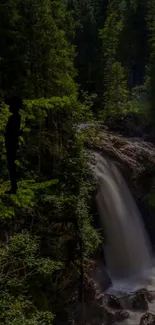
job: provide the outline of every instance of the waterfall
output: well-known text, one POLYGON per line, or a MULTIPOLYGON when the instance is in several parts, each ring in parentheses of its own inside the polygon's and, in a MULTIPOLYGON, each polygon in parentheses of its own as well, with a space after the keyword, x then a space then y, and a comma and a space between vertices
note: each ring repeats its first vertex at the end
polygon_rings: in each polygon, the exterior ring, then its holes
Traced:
POLYGON ((143 224, 142 219, 135 202, 125 181, 118 168, 112 161, 105 159, 100 154, 95 154, 96 160, 95 172, 98 180, 99 190, 97 197, 97 204, 99 211, 101 223, 103 227, 105 235, 105 241, 104 246, 106 266, 112 279, 118 279, 136 276, 151 268, 151 253, 149 241, 143 224))

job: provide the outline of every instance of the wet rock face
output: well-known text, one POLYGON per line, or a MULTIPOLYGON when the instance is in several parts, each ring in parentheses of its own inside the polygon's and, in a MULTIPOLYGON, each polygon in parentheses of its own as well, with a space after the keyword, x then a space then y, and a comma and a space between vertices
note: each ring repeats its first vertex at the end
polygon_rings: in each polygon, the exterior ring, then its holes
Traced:
POLYGON ((146 289, 142 289, 137 292, 135 297, 133 298, 132 307, 135 310, 148 310, 149 306, 148 307, 148 303, 152 301, 152 296, 150 292, 149 293, 146 289))
POLYGON ((152 245, 155 246, 155 238, 154 234, 155 222, 154 216, 155 212, 155 145, 151 143, 147 142, 142 138, 126 138, 120 135, 113 132, 108 131, 104 129, 98 129, 97 133, 99 141, 94 142, 93 146, 90 145, 90 149, 94 151, 94 158, 95 156, 95 152, 97 152, 107 159, 111 160, 118 166, 127 182, 132 193, 136 200, 144 221, 145 226, 150 238, 152 245))
POLYGON ((131 179, 136 179, 136 180, 148 171, 148 169, 154 172, 155 170, 154 163, 155 165, 155 148, 153 144, 145 141, 141 138, 126 138, 117 134, 104 130, 98 131, 98 135, 100 139, 100 144, 97 143, 96 146, 94 144, 94 149, 98 150, 103 156, 113 160, 118 163, 122 171, 124 170, 125 174, 130 175, 131 179))
MULTIPOLYGON (((105 268, 105 266, 102 261, 98 261, 97 265, 96 266, 93 270, 92 275, 92 277, 98 285, 101 291, 101 292, 105 292, 112 284, 111 280, 105 268)), ((102 255, 101 257, 99 256, 100 260, 101 258, 103 259, 102 255)), ((103 248, 102 249, 103 251, 103 248)))
POLYGON ((155 315, 154 315, 150 313, 146 313, 146 314, 142 316, 140 321, 140 325, 155 325, 155 315))

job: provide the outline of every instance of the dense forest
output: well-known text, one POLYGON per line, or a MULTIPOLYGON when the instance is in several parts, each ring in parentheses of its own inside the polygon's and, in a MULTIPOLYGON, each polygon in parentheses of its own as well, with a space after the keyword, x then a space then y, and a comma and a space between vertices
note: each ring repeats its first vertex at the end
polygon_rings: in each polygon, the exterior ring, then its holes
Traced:
POLYGON ((96 183, 91 176, 88 153, 86 149, 84 135, 77 129, 80 123, 99 123, 116 128, 129 116, 134 116, 151 131, 151 137, 154 138, 155 98, 155 5, 153 0, 4 0, 0 0, 0 143, 1 147, 0 156, 1 175, 0 182, 0 324, 7 325, 39 325, 54 324, 57 319, 68 322, 70 304, 74 299, 81 302, 85 300, 83 287, 90 269, 89 258, 98 252, 103 235, 94 224, 92 198, 96 192, 96 183), (24 100, 21 112, 21 131, 19 142, 18 159, 16 160, 18 179, 18 190, 16 195, 6 195, 5 191, 9 190, 9 182, 4 134, 7 122, 10 115, 9 108, 5 100, 6 96, 19 96, 24 100))

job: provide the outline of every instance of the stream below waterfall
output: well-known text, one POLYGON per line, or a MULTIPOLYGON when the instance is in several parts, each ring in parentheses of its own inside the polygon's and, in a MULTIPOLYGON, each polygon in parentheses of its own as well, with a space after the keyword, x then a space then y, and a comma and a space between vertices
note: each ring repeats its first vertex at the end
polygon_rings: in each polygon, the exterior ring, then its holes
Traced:
MULTIPOLYGON (((123 321, 119 324, 135 325, 139 325, 141 316, 145 314, 145 311, 132 311, 131 300, 132 293, 142 288, 146 288, 150 291, 155 291, 155 264, 153 261, 153 256, 150 243, 139 211, 128 187, 121 173, 113 161, 104 158, 96 152, 95 154, 96 161, 95 172, 99 186, 98 194, 96 199, 100 217, 100 222, 103 227, 105 235, 104 251, 107 270, 112 281, 112 286, 107 290, 106 294, 112 294, 119 297, 123 308, 129 312, 130 317, 123 321)), ((149 312, 155 314, 155 299, 149 304, 149 312)))
POLYGON ((129 318, 126 319, 121 322, 117 322, 116 324, 131 325, 139 325, 141 317, 146 313, 144 312, 149 312, 153 314, 155 314, 155 267, 151 267, 151 271, 142 276, 138 276, 133 279, 128 278, 124 280, 121 279, 119 280, 114 281, 112 287, 107 290, 106 294, 110 294, 114 295, 119 298, 122 306, 124 310, 126 310, 129 314, 129 318), (139 290, 145 288, 154 296, 154 298, 151 303, 148 303, 149 309, 145 311, 144 309, 143 311, 137 310, 138 311, 133 310, 132 305, 132 298, 134 293, 139 290))

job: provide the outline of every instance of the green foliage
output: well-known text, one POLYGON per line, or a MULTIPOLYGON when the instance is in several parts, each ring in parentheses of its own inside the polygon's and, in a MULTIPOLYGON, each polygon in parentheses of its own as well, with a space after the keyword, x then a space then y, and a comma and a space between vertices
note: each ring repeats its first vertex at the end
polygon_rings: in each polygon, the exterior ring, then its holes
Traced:
POLYGON ((155 193, 153 192, 149 194, 145 197, 144 201, 150 211, 154 211, 155 209, 155 193))
POLYGON ((151 120, 154 115, 155 37, 155 28, 154 19, 155 7, 152 0, 135 0, 130 1, 106 0, 65 0, 33 0, 35 1, 8 0, 0 4, 0 144, 1 148, 0 157, 1 178, 0 183, 0 292, 0 324, 20 324, 35 325, 52 324, 55 315, 62 315, 70 297, 79 281, 81 269, 81 259, 86 258, 93 254, 101 242, 100 234, 93 226, 91 203, 96 184, 92 184, 85 146, 104 145, 104 139, 95 127, 96 115, 105 124, 108 118, 123 117, 130 112, 136 113, 142 123, 151 120), (19 95, 25 100, 21 112, 21 133, 17 160, 18 184, 19 188, 16 195, 6 195, 5 191, 9 189, 4 140, 5 127, 10 113, 4 102, 4 95, 19 95), (94 122, 94 127, 79 132, 77 125, 82 122, 94 122), (148 110, 148 94, 152 109, 148 110))
MULTIPOLYGON (((88 173, 87 158, 84 150, 82 137, 77 131, 76 123, 80 121, 85 111, 85 105, 80 105, 74 93, 69 96, 35 99, 37 100, 25 100, 21 114, 23 131, 18 154, 20 163, 17 167, 21 174, 21 179, 18 183, 19 188, 16 195, 7 196, 4 192, 9 188, 8 181, 1 180, 0 195, 0 222, 6 235, 0 247, 0 262, 1 274, 0 287, 4 294, 3 301, 4 309, 3 314, 3 324, 52 324, 53 314, 58 313, 64 308, 64 302, 68 300, 68 285, 72 287, 72 283, 79 278, 80 270, 79 241, 81 237, 84 244, 84 254, 88 256, 94 252, 100 242, 98 233, 93 228, 89 208, 91 185, 87 183, 88 173), (10 303, 8 308, 6 296, 8 294, 10 303), (81 185, 84 181, 83 190, 81 195, 81 185), (68 263, 71 267, 68 272, 68 263)), ((89 107, 91 103, 87 97, 87 106, 89 107)), ((4 142, 4 133, 1 138, 4 142)), ((5 172, 2 177, 6 178, 5 172)))
POLYGON ((104 26, 103 30, 100 30, 100 37, 102 40, 103 48, 103 52, 104 60, 109 61, 107 60, 112 60, 112 64, 114 59, 115 60, 117 56, 119 41, 119 36, 123 28, 123 22, 121 18, 118 14, 117 12, 111 12, 108 16, 104 26))
POLYGON ((154 87, 155 79, 154 75, 155 69, 155 24, 155 19, 154 15, 155 11, 155 6, 153 2, 154 1, 148 1, 147 4, 148 9, 147 18, 147 25, 149 33, 148 32, 149 39, 148 37, 149 51, 149 61, 147 65, 147 84, 150 103, 149 112, 151 117, 153 128, 154 126, 154 122, 155 102, 155 91, 154 87))
POLYGON ((52 176, 57 173, 57 168, 59 168, 60 162, 65 156, 66 147, 68 142, 71 135, 71 128, 73 124, 78 119, 80 120, 83 110, 80 106, 75 95, 68 96, 58 97, 53 97, 49 99, 42 98, 37 100, 29 101, 25 101, 25 107, 21 113, 23 123, 24 125, 27 118, 27 127, 26 132, 23 133, 24 138, 21 144, 21 151, 20 155, 22 156, 23 151, 26 151, 29 158, 28 161, 23 160, 23 166, 29 164, 29 174, 31 171, 31 176, 34 172, 41 173, 48 173, 47 177, 52 176), (52 162, 52 169, 48 162, 50 159, 52 162), (34 171, 34 165, 36 166, 34 171))
POLYGON ((85 146, 90 148, 90 147, 94 148, 99 146, 99 147, 103 145, 102 144, 104 145, 104 137, 102 132, 99 132, 99 129, 95 127, 91 126, 92 127, 86 128, 85 129, 81 131, 81 136, 84 142, 85 146))
POLYGON ((105 8, 104 8, 106 1, 96 0, 85 0, 81 1, 75 0, 68 0, 68 7, 71 13, 72 19, 74 22, 71 27, 75 30, 74 40, 73 40, 76 45, 76 50, 78 55, 76 56, 75 61, 76 66, 78 69, 78 81, 82 86, 82 90, 91 92, 93 88, 94 92, 98 91, 97 87, 99 71, 100 43, 98 37, 98 30, 102 24, 103 27, 104 21, 103 17, 105 14, 105 8))
POLYGON ((84 247, 85 254, 92 254, 98 247, 101 242, 100 239, 99 233, 95 230, 91 224, 91 218, 89 214, 88 198, 89 196, 89 185, 84 183, 82 185, 81 183, 80 191, 77 204, 77 216, 78 224, 81 234, 84 247))
MULTIPOLYGON (((48 278, 52 276, 54 272, 61 270, 63 265, 61 262, 55 262, 47 258, 41 258, 40 256, 39 247, 40 243, 39 242, 39 238, 32 236, 27 232, 25 232, 11 238, 6 248, 1 248, 0 253, 0 261, 2 270, 5 267, 7 271, 6 278, 4 273, 2 274, 1 285, 5 284, 11 288, 11 282, 15 281, 20 284, 24 284, 27 280, 27 278, 39 275, 43 277, 48 277, 48 278)), ((21 287, 21 290, 25 289, 21 287)))
POLYGON ((104 98, 103 102, 105 110, 105 114, 113 113, 116 107, 116 113, 117 115, 119 108, 122 112, 122 106, 124 111, 125 109, 124 105, 127 99, 127 85, 125 73, 123 68, 118 60, 119 40, 121 33, 123 29, 123 17, 120 15, 119 6, 117 6, 117 10, 114 10, 112 5, 108 11, 107 18, 104 27, 100 32, 100 36, 102 43, 102 74, 103 78, 102 85, 104 93, 104 98))
POLYGON ((128 111, 129 107, 128 98, 128 93, 127 84, 123 67, 121 65, 119 62, 116 62, 112 64, 111 69, 111 73, 110 78, 107 89, 105 92, 105 116, 123 115, 124 114, 128 111))
POLYGON ((145 81, 145 66, 148 54, 148 40, 147 35, 148 31, 146 23, 147 11, 147 5, 145 1, 122 1, 122 2, 114 0, 115 1, 109 1, 106 12, 107 14, 104 26, 100 31, 99 36, 102 43, 102 60, 100 76, 101 81, 100 84, 100 99, 102 111, 99 112, 99 117, 103 119, 106 115, 115 117, 115 115, 124 114, 129 111, 134 111, 137 105, 137 101, 133 103, 132 92, 133 87, 141 86, 145 81))
POLYGON ((93 107, 95 102, 97 98, 97 94, 89 94, 88 92, 84 91, 82 91, 81 94, 81 102, 80 109, 78 111, 77 116, 77 120, 80 122, 90 122, 94 121, 93 111, 93 107))
POLYGON ((66 33, 67 15, 66 8, 61 1, 29 1, 13 0, 0 5, 0 36, 2 40, 2 45, 0 48, 1 65, 0 82, 0 87, 4 92, 15 93, 20 93, 23 97, 28 98, 51 97, 51 93, 57 96, 76 92, 76 87, 73 79, 75 72, 73 65, 74 53, 74 47, 68 42, 66 33))
POLYGON ((25 296, 20 296, 16 299, 8 294, 4 295, 5 294, 1 294, 0 299, 0 324, 9 325, 40 325, 51 325, 54 318, 55 317, 51 314, 53 313, 45 312, 41 312, 34 308, 34 307, 31 302, 27 300, 25 296), (31 317, 30 315, 31 312, 31 317))
MULTIPOLYGON (((33 305, 32 300, 36 299, 34 289, 40 296, 42 288, 39 286, 46 281, 52 283, 53 274, 61 271, 63 266, 61 262, 52 261, 50 258, 42 258, 40 255, 40 238, 32 236, 27 232, 25 232, 14 236, 10 239, 6 246, 1 246, 0 251, 0 263, 1 271, 0 288, 1 286, 0 305, 1 312, 0 321, 0 325, 3 319, 4 324, 19 324, 20 321, 23 324, 50 324, 54 318, 52 312, 42 311, 38 311, 34 304, 33 305), (25 295, 31 295, 33 299, 28 301, 25 295)), ((44 308, 45 301, 43 299, 42 304, 42 308, 44 308)))
POLYGON ((1 172, 5 172, 5 168, 6 162, 5 153, 4 136, 5 129, 8 118, 10 114, 8 107, 2 102, 0 104, 0 145, 1 149, 0 154, 0 164, 1 172))

